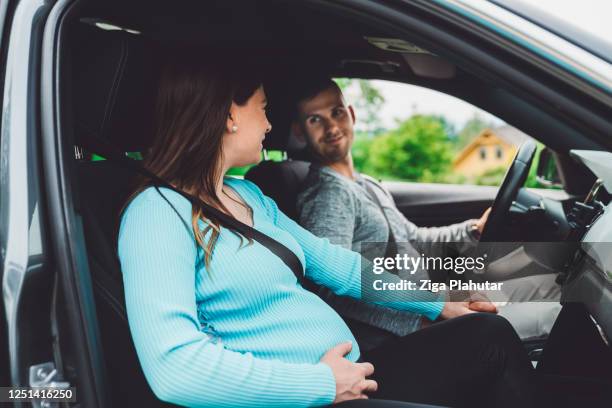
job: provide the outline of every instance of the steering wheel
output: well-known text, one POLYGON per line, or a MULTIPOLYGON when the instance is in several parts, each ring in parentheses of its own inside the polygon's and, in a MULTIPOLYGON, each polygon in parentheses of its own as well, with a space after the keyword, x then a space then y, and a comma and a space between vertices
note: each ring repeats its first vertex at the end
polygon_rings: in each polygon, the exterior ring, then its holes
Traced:
POLYGON ((494 202, 480 239, 481 242, 497 242, 502 240, 501 228, 506 219, 511 206, 518 194, 519 189, 523 186, 527 178, 537 147, 535 142, 531 140, 527 140, 521 144, 511 165, 506 173, 494 202))

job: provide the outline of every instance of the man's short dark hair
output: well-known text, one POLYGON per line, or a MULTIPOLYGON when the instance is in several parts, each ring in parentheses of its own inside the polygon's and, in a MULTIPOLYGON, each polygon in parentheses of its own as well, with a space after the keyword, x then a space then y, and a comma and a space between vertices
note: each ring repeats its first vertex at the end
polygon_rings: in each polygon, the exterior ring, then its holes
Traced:
POLYGON ((295 108, 293 114, 293 118, 294 120, 298 119, 299 110, 298 108, 300 103, 311 99, 320 93, 330 88, 337 88, 340 92, 340 89, 336 82, 327 76, 312 76, 308 77, 306 74, 306 79, 300 81, 294 89, 293 98, 295 108))

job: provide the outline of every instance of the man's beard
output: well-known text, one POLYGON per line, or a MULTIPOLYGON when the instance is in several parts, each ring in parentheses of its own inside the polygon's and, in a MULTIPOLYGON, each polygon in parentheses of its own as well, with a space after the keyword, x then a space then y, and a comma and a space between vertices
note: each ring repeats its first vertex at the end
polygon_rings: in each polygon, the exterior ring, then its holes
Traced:
POLYGON ((320 150, 319 149, 315 149, 310 145, 310 150, 322 164, 332 164, 341 161, 345 159, 349 152, 349 143, 344 144, 335 146, 325 146, 325 148, 320 150))
POLYGON ((326 162, 331 164, 342 160, 347 156, 348 152, 348 148, 345 146, 338 146, 325 153, 325 157, 324 157, 326 162))
POLYGON ((350 151, 350 139, 346 134, 340 144, 330 145, 325 143, 318 145, 309 140, 307 140, 306 146, 311 155, 320 163, 326 165, 335 163, 344 160, 350 151))

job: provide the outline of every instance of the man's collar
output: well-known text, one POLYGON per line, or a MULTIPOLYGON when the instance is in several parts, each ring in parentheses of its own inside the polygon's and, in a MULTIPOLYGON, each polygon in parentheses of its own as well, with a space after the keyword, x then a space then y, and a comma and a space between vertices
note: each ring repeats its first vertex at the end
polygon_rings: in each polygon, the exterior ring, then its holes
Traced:
POLYGON ((314 162, 311 164, 311 168, 318 170, 322 173, 338 178, 345 180, 356 182, 357 180, 361 181, 362 179, 361 175, 356 171, 353 172, 355 180, 345 176, 332 168, 328 166, 322 165, 319 163, 314 162))

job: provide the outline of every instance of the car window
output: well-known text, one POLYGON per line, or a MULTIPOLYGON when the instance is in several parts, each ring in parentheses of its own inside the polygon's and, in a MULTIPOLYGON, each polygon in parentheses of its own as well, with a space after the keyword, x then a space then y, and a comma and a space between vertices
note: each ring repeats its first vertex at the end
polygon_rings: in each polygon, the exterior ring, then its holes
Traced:
MULTIPOLYGON (((507 124, 500 119, 460 99, 421 87, 388 81, 337 78, 337 82, 343 90, 348 102, 354 107, 356 113, 355 136, 352 153, 357 170, 382 180, 499 186, 520 144, 532 137, 507 124)), ((526 183, 527 187, 545 187, 536 182, 536 162, 526 183)))

